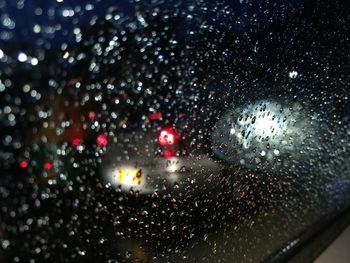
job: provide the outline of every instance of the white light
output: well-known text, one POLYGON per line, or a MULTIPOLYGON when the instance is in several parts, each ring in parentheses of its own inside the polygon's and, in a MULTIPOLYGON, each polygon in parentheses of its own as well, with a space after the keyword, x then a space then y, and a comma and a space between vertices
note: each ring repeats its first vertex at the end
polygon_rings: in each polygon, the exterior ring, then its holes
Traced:
POLYGON ((298 72, 294 70, 292 71, 290 71, 288 75, 289 75, 289 78, 294 79, 298 76, 298 72))
POLYGON ((176 157, 171 157, 173 158, 169 158, 166 163, 166 172, 173 173, 174 173, 180 170, 181 166, 180 168, 180 162, 178 158, 176 157))
POLYGON ((62 12, 62 16, 65 17, 72 17, 74 15, 74 11, 71 9, 64 9, 62 12))
POLYGON ((20 62, 25 62, 27 59, 27 55, 25 53, 21 52, 20 54, 19 52, 18 59, 20 62))
POLYGON ((69 10, 66 9, 62 11, 63 18, 64 17, 68 17, 69 15, 69 10))
POLYGON ((267 115, 266 112, 263 112, 263 114, 259 115, 256 119, 255 123, 252 126, 254 130, 257 135, 263 135, 270 136, 275 130, 275 132, 279 130, 280 128, 278 124, 278 119, 276 118, 273 119, 271 115, 267 115))
POLYGON ((38 64, 38 59, 34 57, 34 58, 31 59, 31 63, 34 67, 35 66, 38 64))
POLYGON ((280 153, 278 149, 276 149, 273 151, 276 156, 278 156, 280 153))
POLYGON ((41 29, 40 25, 36 24, 37 25, 34 25, 33 29, 34 33, 40 33, 41 29))

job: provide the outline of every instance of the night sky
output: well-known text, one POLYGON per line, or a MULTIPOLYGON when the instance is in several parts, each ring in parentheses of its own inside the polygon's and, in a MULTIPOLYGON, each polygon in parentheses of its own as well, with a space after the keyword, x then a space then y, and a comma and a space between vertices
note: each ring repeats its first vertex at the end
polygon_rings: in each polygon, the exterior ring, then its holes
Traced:
MULTIPOLYGON (((103 18, 109 8, 116 7, 120 10, 122 14, 129 15, 132 11, 135 4, 141 3, 145 5, 152 4, 153 1, 145 1, 133 0, 129 1, 121 0, 93 0, 87 1, 65 0, 0 0, 0 38, 2 42, 30 43, 31 45, 44 46, 48 48, 66 41, 70 42, 70 34, 74 28, 88 25, 93 17, 103 18)), ((286 12, 296 6, 303 6, 304 0, 297 0, 289 1, 281 0, 267 1, 265 4, 258 0, 247 1, 243 0, 230 1, 229 5, 235 10, 235 14, 231 15, 240 19, 243 23, 231 29, 237 32, 243 32, 247 30, 252 26, 249 19, 253 15, 257 15, 259 25, 268 23, 269 15, 262 14, 261 10, 267 9, 286 12)), ((203 12, 200 10, 189 10, 187 7, 183 8, 184 5, 188 5, 192 1, 185 1, 181 4, 180 1, 157 1, 157 4, 163 5, 167 5, 170 9, 174 6, 182 6, 185 13, 203 12)), ((217 1, 209 0, 207 2, 209 6, 217 1)), ((217 21, 218 26, 223 21, 217 21)))

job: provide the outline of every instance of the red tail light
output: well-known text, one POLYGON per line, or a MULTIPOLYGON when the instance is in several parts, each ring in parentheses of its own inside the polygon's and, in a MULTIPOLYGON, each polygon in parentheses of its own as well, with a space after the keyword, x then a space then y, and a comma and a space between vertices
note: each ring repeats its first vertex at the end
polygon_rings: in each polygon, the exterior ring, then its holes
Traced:
POLYGON ((52 164, 50 162, 46 162, 43 164, 43 168, 46 170, 51 170, 52 168, 52 164))
POLYGON ((20 168, 24 169, 28 167, 28 162, 24 160, 19 163, 20 168))
POLYGON ((176 141, 178 136, 177 135, 173 129, 169 128, 164 128, 159 132, 158 139, 158 144, 162 146, 171 145, 173 145, 176 141))
POLYGON ((152 113, 147 116, 149 120, 154 121, 154 120, 158 120, 162 118, 162 113, 160 112, 154 112, 156 113, 152 113))
POLYGON ((107 137, 105 134, 99 134, 97 137, 96 142, 98 146, 107 146, 108 142, 107 137))
POLYGON ((177 150, 175 149, 176 150, 172 149, 165 149, 162 154, 161 156, 165 158, 169 158, 174 157, 177 155, 177 150))

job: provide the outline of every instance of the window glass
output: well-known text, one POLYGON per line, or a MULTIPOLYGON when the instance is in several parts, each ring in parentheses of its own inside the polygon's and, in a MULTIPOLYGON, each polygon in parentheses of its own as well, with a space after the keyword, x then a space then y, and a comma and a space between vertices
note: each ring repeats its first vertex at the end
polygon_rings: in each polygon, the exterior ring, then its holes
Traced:
POLYGON ((343 1, 270 0, 209 1, 197 0, 182 1, 96 0, 81 1, 61 0, 0 0, 0 205, 0 262, 86 261, 99 262, 260 262, 293 249, 303 240, 305 232, 341 213, 350 203, 350 171, 349 4, 343 1))

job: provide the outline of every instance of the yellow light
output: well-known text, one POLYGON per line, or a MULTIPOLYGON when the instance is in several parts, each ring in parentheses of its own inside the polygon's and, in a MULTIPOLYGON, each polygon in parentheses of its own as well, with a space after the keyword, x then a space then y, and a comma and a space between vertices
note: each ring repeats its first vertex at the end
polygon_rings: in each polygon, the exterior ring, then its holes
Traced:
POLYGON ((139 170, 131 168, 121 168, 116 171, 116 179, 117 183, 130 186, 140 185, 142 180, 142 175, 141 170, 139 170))

